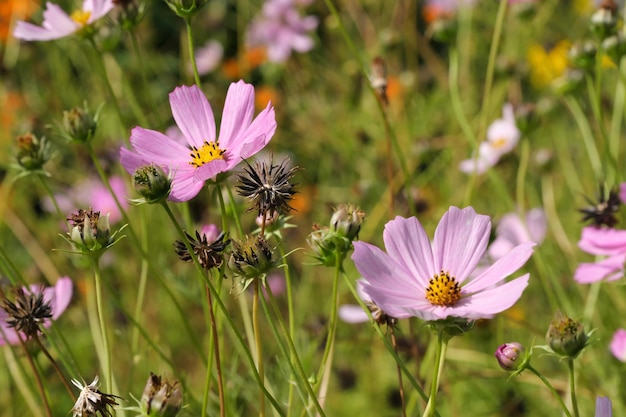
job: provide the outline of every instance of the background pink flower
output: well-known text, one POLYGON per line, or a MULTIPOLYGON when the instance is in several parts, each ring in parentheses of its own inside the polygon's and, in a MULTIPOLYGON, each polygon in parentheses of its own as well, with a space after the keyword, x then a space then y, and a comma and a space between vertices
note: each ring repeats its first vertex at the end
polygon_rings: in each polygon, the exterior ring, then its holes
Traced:
POLYGON ((616 358, 622 362, 626 362, 626 330, 621 328, 614 333, 610 345, 610 349, 612 353, 616 358))
POLYGON ((83 0, 82 10, 78 10, 69 15, 56 4, 49 2, 46 3, 46 9, 43 13, 43 19, 42 26, 38 26, 24 21, 18 21, 13 34, 16 38, 28 41, 44 41, 58 39, 70 35, 91 24, 105 15, 115 6, 112 0, 83 0))
MULTIPOLYGON (((52 311, 52 320, 46 320, 43 326, 46 328, 50 327, 53 321, 55 320, 66 310, 70 303, 73 291, 72 280, 68 277, 60 277, 57 281, 54 287, 46 287, 44 288, 40 285, 30 285, 30 287, 24 289, 26 292, 38 294, 43 290, 44 301, 50 304, 52 311)), ((14 328, 8 326, 7 321, 8 315, 4 310, 0 308, 0 345, 9 344, 19 344, 19 339, 17 333, 14 328)), ((22 341, 27 338, 22 334, 22 341)))
POLYGON ((593 226, 589 226, 582 229, 581 239, 578 244, 579 248, 590 254, 605 257, 593 263, 580 263, 574 274, 574 280, 582 284, 588 284, 602 280, 613 281, 622 277, 624 273, 624 264, 626 261, 626 230, 620 230, 608 228, 598 228, 593 226))
POLYGON ((489 255, 494 261, 504 256, 520 243, 530 242, 541 243, 545 237, 547 226, 547 221, 544 210, 540 208, 535 208, 527 211, 524 222, 516 212, 509 213, 503 216, 498 225, 496 232, 496 238, 489 247, 488 252, 489 255))

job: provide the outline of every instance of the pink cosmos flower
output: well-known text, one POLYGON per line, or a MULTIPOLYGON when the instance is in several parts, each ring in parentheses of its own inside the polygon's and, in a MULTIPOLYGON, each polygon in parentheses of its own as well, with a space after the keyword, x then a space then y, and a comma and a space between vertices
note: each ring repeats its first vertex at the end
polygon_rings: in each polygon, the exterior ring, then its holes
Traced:
POLYGON ((622 230, 590 226, 583 228, 581 239, 578 244, 579 248, 588 253, 598 256, 606 256, 606 257, 594 263, 581 263, 578 267, 574 274, 574 280, 582 284, 588 284, 603 280, 608 281, 613 281, 622 277, 624 273, 624 264, 626 261, 626 230, 622 230))
MULTIPOLYGON (((50 327, 53 321, 57 319, 66 309, 69 306, 73 292, 71 279, 68 277, 60 277, 57 281, 54 287, 48 287, 44 288, 40 285, 32 285, 28 288, 24 288, 24 291, 33 294, 39 294, 43 290, 44 301, 50 304, 52 311, 52 320, 46 320, 43 325, 46 328, 50 327)), ((17 333, 14 328, 8 326, 7 321, 8 315, 4 310, 0 308, 0 345, 10 344, 15 345, 20 343, 17 333)), ((21 334, 22 340, 26 339, 25 335, 21 334)))
POLYGON ((622 362, 626 362, 626 330, 619 328, 614 334, 611 341, 610 345, 610 349, 612 353, 616 358, 622 362))
POLYGON ((387 253, 365 242, 355 242, 352 258, 357 269, 364 278, 362 282, 363 289, 379 307, 389 315, 398 318, 414 316, 429 321, 456 317, 470 319, 488 318, 511 307, 520 297, 528 283, 529 273, 504 284, 504 279, 522 266, 532 254, 534 243, 528 242, 518 245, 475 278, 468 280, 485 252, 489 239, 491 224, 488 216, 476 214, 472 207, 461 209, 452 206, 444 215, 436 229, 432 246, 419 220, 415 218, 397 217, 386 224, 383 237, 387 253))
POLYGON ((504 215, 500 221, 496 230, 496 238, 489 247, 488 252, 489 256, 494 260, 499 259, 504 256, 516 246, 525 242, 534 242, 537 244, 541 243, 545 237, 547 225, 545 213, 541 208, 534 208, 527 212, 524 221, 515 212, 504 215))
POLYGON ((174 119, 187 141, 188 147, 159 132, 138 127, 132 130, 130 140, 132 150, 121 148, 120 153, 122 166, 132 175, 139 167, 151 164, 158 165, 172 176, 172 188, 169 200, 177 202, 188 201, 197 195, 207 179, 213 178, 218 174, 232 169, 243 159, 250 157, 265 147, 272 137, 276 128, 274 109, 271 103, 253 120, 254 108, 254 87, 242 81, 230 85, 225 102, 219 136, 216 136, 216 127, 211 106, 202 91, 195 85, 177 87, 170 95, 170 103, 174 119))
POLYGON ((313 39, 307 34, 317 28, 318 20, 313 16, 302 17, 296 7, 297 3, 304 5, 310 3, 310 0, 266 0, 263 6, 262 14, 253 21, 248 31, 247 42, 249 46, 256 46, 261 45, 267 47, 268 59, 273 62, 285 62, 293 50, 302 53, 311 50, 314 45, 313 39))
MULTIPOLYGON (((221 43, 215 40, 209 40, 204 46, 196 48, 195 55, 197 68, 199 75, 206 75, 215 69, 218 65, 223 55, 223 47, 221 43)), ((190 74, 193 71, 190 65, 190 74)))
POLYGON ((16 38, 28 41, 45 41, 59 39, 70 35, 80 30, 84 27, 91 24, 105 15, 114 7, 113 0, 83 0, 82 10, 76 10, 70 16, 57 5, 49 2, 46 3, 46 9, 43 13, 43 22, 41 27, 24 21, 18 21, 13 33, 16 38))

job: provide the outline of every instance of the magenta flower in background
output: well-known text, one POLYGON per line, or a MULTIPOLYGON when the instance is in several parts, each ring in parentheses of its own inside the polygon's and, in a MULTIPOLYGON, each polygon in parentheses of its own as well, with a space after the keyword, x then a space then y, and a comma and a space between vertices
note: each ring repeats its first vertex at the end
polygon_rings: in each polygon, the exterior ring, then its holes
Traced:
POLYGON ((170 95, 170 103, 175 121, 182 132, 189 146, 187 147, 160 132, 137 127, 132 130, 130 140, 132 149, 121 148, 120 153, 122 166, 132 175, 139 167, 155 163, 172 176, 172 189, 168 199, 177 202, 188 201, 197 195, 207 179, 213 178, 220 173, 229 171, 244 159, 252 156, 265 147, 272 137, 276 128, 274 109, 271 103, 253 120, 254 108, 254 87, 242 81, 230 85, 225 102, 219 136, 216 138, 216 126, 211 106, 202 91, 195 85, 177 87, 170 95))
POLYGON ((581 263, 578 267, 574 274, 574 280, 582 284, 588 284, 603 280, 608 281, 613 281, 622 277, 624 273, 624 264, 626 261, 626 230, 621 230, 609 228, 598 228, 593 226, 583 227, 581 239, 578 244, 579 248, 588 253, 593 255, 606 257, 594 263, 581 263))
MULTIPOLYGON (((196 48, 195 53, 196 65, 199 75, 206 75, 215 69, 219 64, 223 55, 223 47, 221 43, 215 40, 210 40, 203 46, 196 48)), ((190 66, 190 74, 193 70, 190 66)))
POLYGON ((614 334, 611 341, 610 345, 610 349, 615 358, 622 362, 626 362, 626 330, 619 328, 614 334))
POLYGON ((56 4, 49 2, 46 3, 46 9, 43 13, 43 19, 42 26, 38 26, 24 21, 18 21, 14 30, 13 34, 16 38, 28 41, 45 41, 59 39, 70 35, 91 24, 105 15, 115 6, 112 0, 83 0, 82 9, 74 11, 70 16, 56 4))
MULTIPOLYGON (((55 320, 66 310, 70 303, 73 291, 72 280, 68 277, 60 277, 57 281, 54 287, 43 287, 40 285, 32 285, 28 288, 24 288, 24 291, 33 294, 40 294, 43 289, 44 302, 49 303, 52 310, 52 319, 44 322, 43 326, 46 328, 50 327, 53 321, 55 320)), ((0 307, 0 345, 10 344, 15 345, 20 343, 17 333, 14 328, 8 326, 7 320, 8 314, 0 307)), ((27 338, 22 333, 22 341, 27 338)))
POLYGON ((594 417, 612 417, 612 404, 611 400, 607 397, 602 397, 598 396, 596 399, 596 405, 594 417))
MULTIPOLYGON (((77 207, 91 207, 94 211, 98 211, 103 215, 109 214, 109 221, 114 224, 122 219, 121 213, 114 199, 104 184, 98 178, 93 178, 80 183, 75 187, 63 193, 56 194, 55 197, 61 211, 67 213, 75 211, 77 207)), ((124 180, 118 176, 110 176, 109 182, 112 189, 121 205, 125 209, 128 205, 127 197, 128 195, 126 185, 124 180)), ((51 200, 48 198, 43 200, 43 205, 46 210, 50 212, 54 212, 55 208, 51 200)))
POLYGON ((379 307, 389 315, 398 318, 414 316, 427 321, 456 317, 470 319, 488 318, 511 307, 520 297, 528 283, 529 273, 505 283, 504 279, 522 266, 532 254, 534 242, 521 243, 473 279, 468 279, 485 253, 489 239, 491 224, 488 216, 476 214, 472 207, 461 209, 452 206, 443 216, 437 227, 432 245, 419 221, 415 218, 397 217, 386 224, 383 237, 387 253, 365 242, 355 242, 352 258, 359 272, 363 277, 362 284, 364 290, 379 307))
POLYGON ((293 51, 303 53, 313 49, 314 41, 308 34, 318 26, 317 17, 311 16, 302 17, 296 5, 308 5, 313 0, 266 0, 263 6, 261 15, 254 19, 248 30, 247 37, 247 46, 266 46, 268 59, 273 62, 283 62, 287 60, 293 51))
POLYGON ((499 259, 504 256, 519 244, 527 242, 534 242, 539 245, 545 237, 547 226, 547 221, 544 210, 540 208, 534 208, 527 212, 524 221, 514 212, 504 215, 500 221, 496 230, 496 238, 489 247, 488 252, 489 256, 494 260, 499 259))

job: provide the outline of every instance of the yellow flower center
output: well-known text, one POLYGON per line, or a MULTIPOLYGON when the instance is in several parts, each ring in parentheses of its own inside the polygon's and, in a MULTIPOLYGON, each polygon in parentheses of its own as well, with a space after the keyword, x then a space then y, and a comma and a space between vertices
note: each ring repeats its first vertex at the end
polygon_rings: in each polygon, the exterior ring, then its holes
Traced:
POLYGON ((461 298, 461 289, 455 278, 450 276, 447 272, 445 274, 443 270, 438 274, 435 274, 433 278, 429 281, 429 285, 426 290, 426 298, 432 305, 449 307, 457 303, 461 298))
POLYGON ((87 23, 91 15, 91 12, 87 11, 80 10, 76 10, 70 16, 72 20, 73 20, 81 26, 85 26, 87 23))
POLYGON ((223 155, 226 151, 219 148, 216 142, 207 142, 205 141, 203 146, 199 149, 192 146, 192 151, 190 154, 192 158, 190 164, 197 168, 207 163, 217 159, 225 159, 223 155))
POLYGON ((493 141, 492 142, 492 146, 496 148, 497 149, 503 147, 507 142, 508 141, 504 138, 499 138, 493 141))

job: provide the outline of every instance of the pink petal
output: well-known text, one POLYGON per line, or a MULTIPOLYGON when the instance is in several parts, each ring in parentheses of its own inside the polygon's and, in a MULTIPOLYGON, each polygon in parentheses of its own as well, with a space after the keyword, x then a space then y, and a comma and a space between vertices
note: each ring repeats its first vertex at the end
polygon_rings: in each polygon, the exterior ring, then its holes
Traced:
POLYGON ((233 163, 237 156, 241 158, 246 159, 254 155, 266 146, 274 135, 276 128, 276 122, 274 109, 269 102, 267 107, 256 117, 245 131, 238 139, 238 143, 234 143, 229 149, 233 154, 233 163))
MULTIPOLYGON (((425 284, 413 275, 409 270, 405 269, 404 265, 398 263, 386 253, 377 247, 367 243, 358 241, 354 243, 354 251, 352 255, 352 259, 359 273, 365 278, 366 282, 383 289, 388 292, 397 292, 406 294, 410 294, 414 297, 419 294, 425 294, 425 284)), ((371 292, 365 291, 368 295, 372 296, 371 292)), ((378 304, 376 298, 371 299, 378 304)))
POLYGON ((61 7, 53 3, 47 2, 46 5, 46 9, 43 14, 43 22, 42 26, 51 31, 56 33, 62 37, 73 33, 80 28, 80 25, 73 20, 61 7))
POLYGON ((533 253, 534 242, 526 242, 516 247, 506 255, 496 261, 492 266, 488 268, 476 278, 470 281, 462 287, 464 293, 477 293, 500 282, 524 265, 533 253))
POLYGON ((476 214, 472 207, 467 207, 462 210, 456 207, 451 207, 444 215, 438 225, 435 233, 433 245, 434 266, 437 273, 441 269, 452 274, 460 284, 466 279, 477 265, 484 253, 489 239, 491 224, 488 216, 476 214))
POLYGON ((122 165, 129 174, 133 175, 137 169, 141 167, 147 165, 151 164, 144 158, 131 151, 124 147, 120 148, 120 149, 120 160, 122 165))
POLYGON ((194 181, 199 181, 203 182, 208 179, 214 178, 219 173, 227 171, 229 167, 229 163, 222 159, 217 159, 203 165, 199 167, 194 170, 194 181))
POLYGON ((210 105, 204 93, 195 85, 191 86, 182 86, 175 88, 169 96, 172 113, 176 123, 186 138, 189 144, 198 148, 202 147, 205 142, 215 142, 215 129, 216 131, 214 116, 210 105))
POLYGON ((191 160, 190 150, 172 140, 163 134, 159 132, 142 128, 143 127, 134 127, 131 132, 130 142, 133 149, 136 154, 147 161, 165 167, 174 169, 182 165, 188 165, 191 160))
POLYGON ((232 149, 236 147, 241 133, 247 129, 251 123, 254 112, 254 87, 241 80, 236 83, 231 83, 228 90, 223 111, 218 143, 221 149, 232 149))
POLYGON ((604 280, 609 281, 613 281, 622 277, 624 272, 624 264, 626 261, 626 254, 617 254, 594 263, 581 263, 576 270, 573 277, 575 281, 581 284, 588 284, 604 280))
POLYGON ((175 202, 182 202, 190 200, 196 196, 204 186, 204 181, 196 181, 194 178, 195 169, 189 165, 188 167, 184 166, 179 167, 173 174, 171 192, 168 198, 168 200, 175 202))
POLYGON ((619 360, 626 363, 626 329, 619 328, 614 334, 610 343, 610 349, 613 355, 619 360))
POLYGON ((72 280, 68 277, 60 277, 53 288, 48 288, 44 290, 44 298, 46 298, 46 290, 52 290, 51 293, 52 319, 55 320, 67 309, 71 301, 73 293, 73 285, 72 280))
POLYGON ((407 219, 399 216, 385 225, 383 237, 385 244, 385 248, 390 257, 394 259, 397 263, 404 265, 416 278, 421 280, 424 286, 428 286, 428 282, 432 275, 439 272, 435 267, 433 261, 433 255, 428 237, 422 226, 414 216, 407 219))
POLYGON ((57 39, 66 36, 66 34, 62 33, 53 32, 49 30, 39 26, 23 21, 17 21, 13 34, 15 38, 24 40, 29 41, 45 41, 57 39))
POLYGON ((414 311, 418 311, 430 305, 426 300, 422 301, 406 293, 395 291, 397 292, 389 292, 385 289, 371 285, 364 281, 363 286, 364 292, 371 298, 373 302, 387 314, 398 319, 406 318, 415 315, 414 311))
POLYGON ((90 24, 99 19, 108 13, 115 5, 112 0, 84 0, 82 10, 91 12, 90 16, 87 23, 90 24))
POLYGON ((359 323, 368 322, 369 318, 366 312, 358 305, 341 305, 338 310, 338 314, 339 318, 345 322, 354 324, 359 323))
POLYGON ((527 213, 526 218, 526 225, 528 229, 530 236, 530 240, 531 240, 538 244, 544 240, 546 234, 547 228, 547 218, 544 210, 540 208, 533 208, 527 213))
POLYGON ((452 316, 462 317, 473 319, 488 318, 509 308, 517 302, 528 284, 529 274, 526 274, 511 281, 474 294, 462 300, 454 306, 455 314, 452 316))
POLYGON ((595 255, 610 255, 626 253, 626 230, 606 229, 597 228, 592 226, 583 228, 580 240, 578 244, 579 248, 588 253, 595 255))

